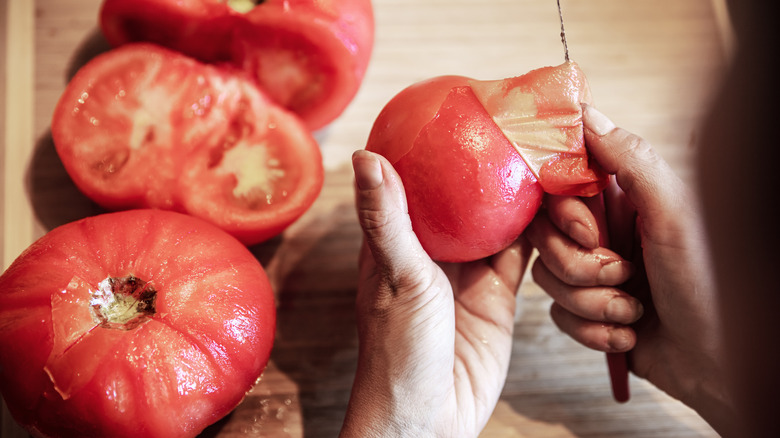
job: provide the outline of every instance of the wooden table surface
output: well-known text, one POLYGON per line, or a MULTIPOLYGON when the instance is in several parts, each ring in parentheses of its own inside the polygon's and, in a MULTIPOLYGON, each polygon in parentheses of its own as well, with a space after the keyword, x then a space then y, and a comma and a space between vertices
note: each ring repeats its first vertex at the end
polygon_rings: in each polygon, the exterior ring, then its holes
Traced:
MULTIPOLYGON (((434 75, 459 74, 485 80, 515 76, 537 67, 563 62, 556 0, 375 0, 376 46, 361 92, 340 119, 319 134, 326 168, 325 189, 311 210, 280 237, 253 249, 269 273, 278 297, 278 333, 271 361, 261 381, 231 415, 202 434, 211 437, 336 437, 348 399, 357 356, 353 304, 357 275, 356 260, 361 237, 353 205, 351 152, 363 147, 373 120, 386 101, 407 85, 434 75)), ((620 125, 646 137, 687 181, 694 180, 691 166, 700 118, 726 64, 731 41, 727 15, 720 0, 562 0, 570 53, 589 78, 596 104, 620 125)), ((101 211, 74 188, 56 155, 49 131, 52 108, 73 72, 88 59, 107 48, 96 26, 99 0, 4 0, 0 16, 0 102, 0 129, 2 141, 0 193, 1 254, 5 268, 29 244, 52 227, 101 211)), ((618 405, 611 398, 604 356, 579 346, 557 330, 548 317, 549 300, 529 277, 521 289, 512 362, 504 392, 483 437, 704 437, 717 436, 696 414, 643 381, 632 378, 632 400, 618 405)), ((26 437, 4 411, 2 415, 2 437, 26 437)))

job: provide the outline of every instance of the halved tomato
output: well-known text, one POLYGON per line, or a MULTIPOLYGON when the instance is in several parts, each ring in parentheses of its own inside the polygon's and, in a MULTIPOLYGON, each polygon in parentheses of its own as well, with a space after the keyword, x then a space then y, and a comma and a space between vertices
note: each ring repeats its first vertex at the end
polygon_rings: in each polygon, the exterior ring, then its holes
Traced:
POLYGON ((366 149, 382 154, 394 165, 404 183, 412 225, 424 248, 436 260, 451 262, 471 261, 491 255, 506 247, 518 237, 533 218, 541 204, 543 193, 591 196, 602 190, 606 183, 606 175, 590 163, 584 144, 581 103, 590 101, 590 93, 583 75, 575 64, 567 63, 558 67, 542 68, 521 76, 500 81, 480 81, 458 76, 446 76, 430 79, 408 87, 392 99, 380 113, 369 136, 366 149))
POLYGON ((153 42, 207 62, 227 62, 247 72, 276 102, 298 114, 312 131, 325 126, 341 114, 357 92, 366 70, 373 46, 374 30, 373 12, 370 0, 155 0, 105 0, 100 13, 101 30, 113 46, 142 41, 153 42))
POLYGON ((271 102, 258 87, 239 72, 204 64, 178 53, 148 43, 138 43, 111 50, 92 60, 79 71, 68 85, 55 110, 52 125, 54 143, 67 171, 79 189, 102 206, 112 210, 148 207, 180 211, 201 217, 221 227, 247 244, 255 244, 278 234, 307 210, 318 196, 323 183, 322 160, 318 144, 296 116, 271 102))
POLYGON ((34 243, 0 277, 0 390, 14 418, 37 436, 81 437, 90 436, 133 437, 192 437, 234 409, 257 380, 269 358, 275 331, 275 309, 273 291, 262 267, 250 252, 233 237, 206 222, 190 216, 158 210, 134 210, 91 217, 56 228, 34 243))

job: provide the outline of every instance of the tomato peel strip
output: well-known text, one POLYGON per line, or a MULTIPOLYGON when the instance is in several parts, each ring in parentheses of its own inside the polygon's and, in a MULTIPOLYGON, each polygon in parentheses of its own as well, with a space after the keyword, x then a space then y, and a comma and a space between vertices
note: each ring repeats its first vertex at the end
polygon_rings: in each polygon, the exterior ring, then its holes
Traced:
POLYGON ((590 161, 585 147, 582 120, 582 103, 592 103, 590 90, 582 72, 575 62, 567 62, 557 67, 543 67, 517 77, 498 81, 471 81, 470 86, 480 102, 535 175, 547 194, 564 195, 592 196, 600 192, 606 185, 606 177, 603 171, 590 161))

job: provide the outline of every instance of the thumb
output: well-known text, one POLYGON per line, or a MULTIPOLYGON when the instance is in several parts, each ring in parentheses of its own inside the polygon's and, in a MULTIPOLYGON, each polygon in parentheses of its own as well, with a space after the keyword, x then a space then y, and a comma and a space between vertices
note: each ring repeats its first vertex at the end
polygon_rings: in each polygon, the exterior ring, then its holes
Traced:
POLYGON ((586 105, 583 110, 583 120, 586 143, 589 151, 599 164, 609 173, 615 175, 617 184, 645 222, 644 227, 651 226, 654 218, 665 218, 677 211, 690 208, 688 189, 668 164, 656 153, 648 142, 640 137, 618 127, 602 113, 592 106, 586 105))
POLYGON ((403 185, 400 178, 390 163, 382 156, 366 150, 357 150, 352 157, 352 161, 356 184, 356 204, 359 222, 364 234, 366 242, 376 263, 377 268, 384 278, 395 287, 402 287, 406 281, 415 279, 422 266, 432 262, 422 247, 413 231, 408 211, 403 185))

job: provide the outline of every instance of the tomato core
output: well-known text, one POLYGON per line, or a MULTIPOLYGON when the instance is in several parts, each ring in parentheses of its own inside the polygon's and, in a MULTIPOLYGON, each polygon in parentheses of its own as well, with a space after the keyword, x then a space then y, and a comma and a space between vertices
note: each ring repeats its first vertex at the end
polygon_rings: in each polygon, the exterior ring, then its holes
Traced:
POLYGON ((132 330, 155 314, 155 304, 157 292, 149 283, 132 275, 124 277, 109 277, 100 282, 97 288, 90 293, 90 312, 94 321, 104 328, 123 330, 132 330))

